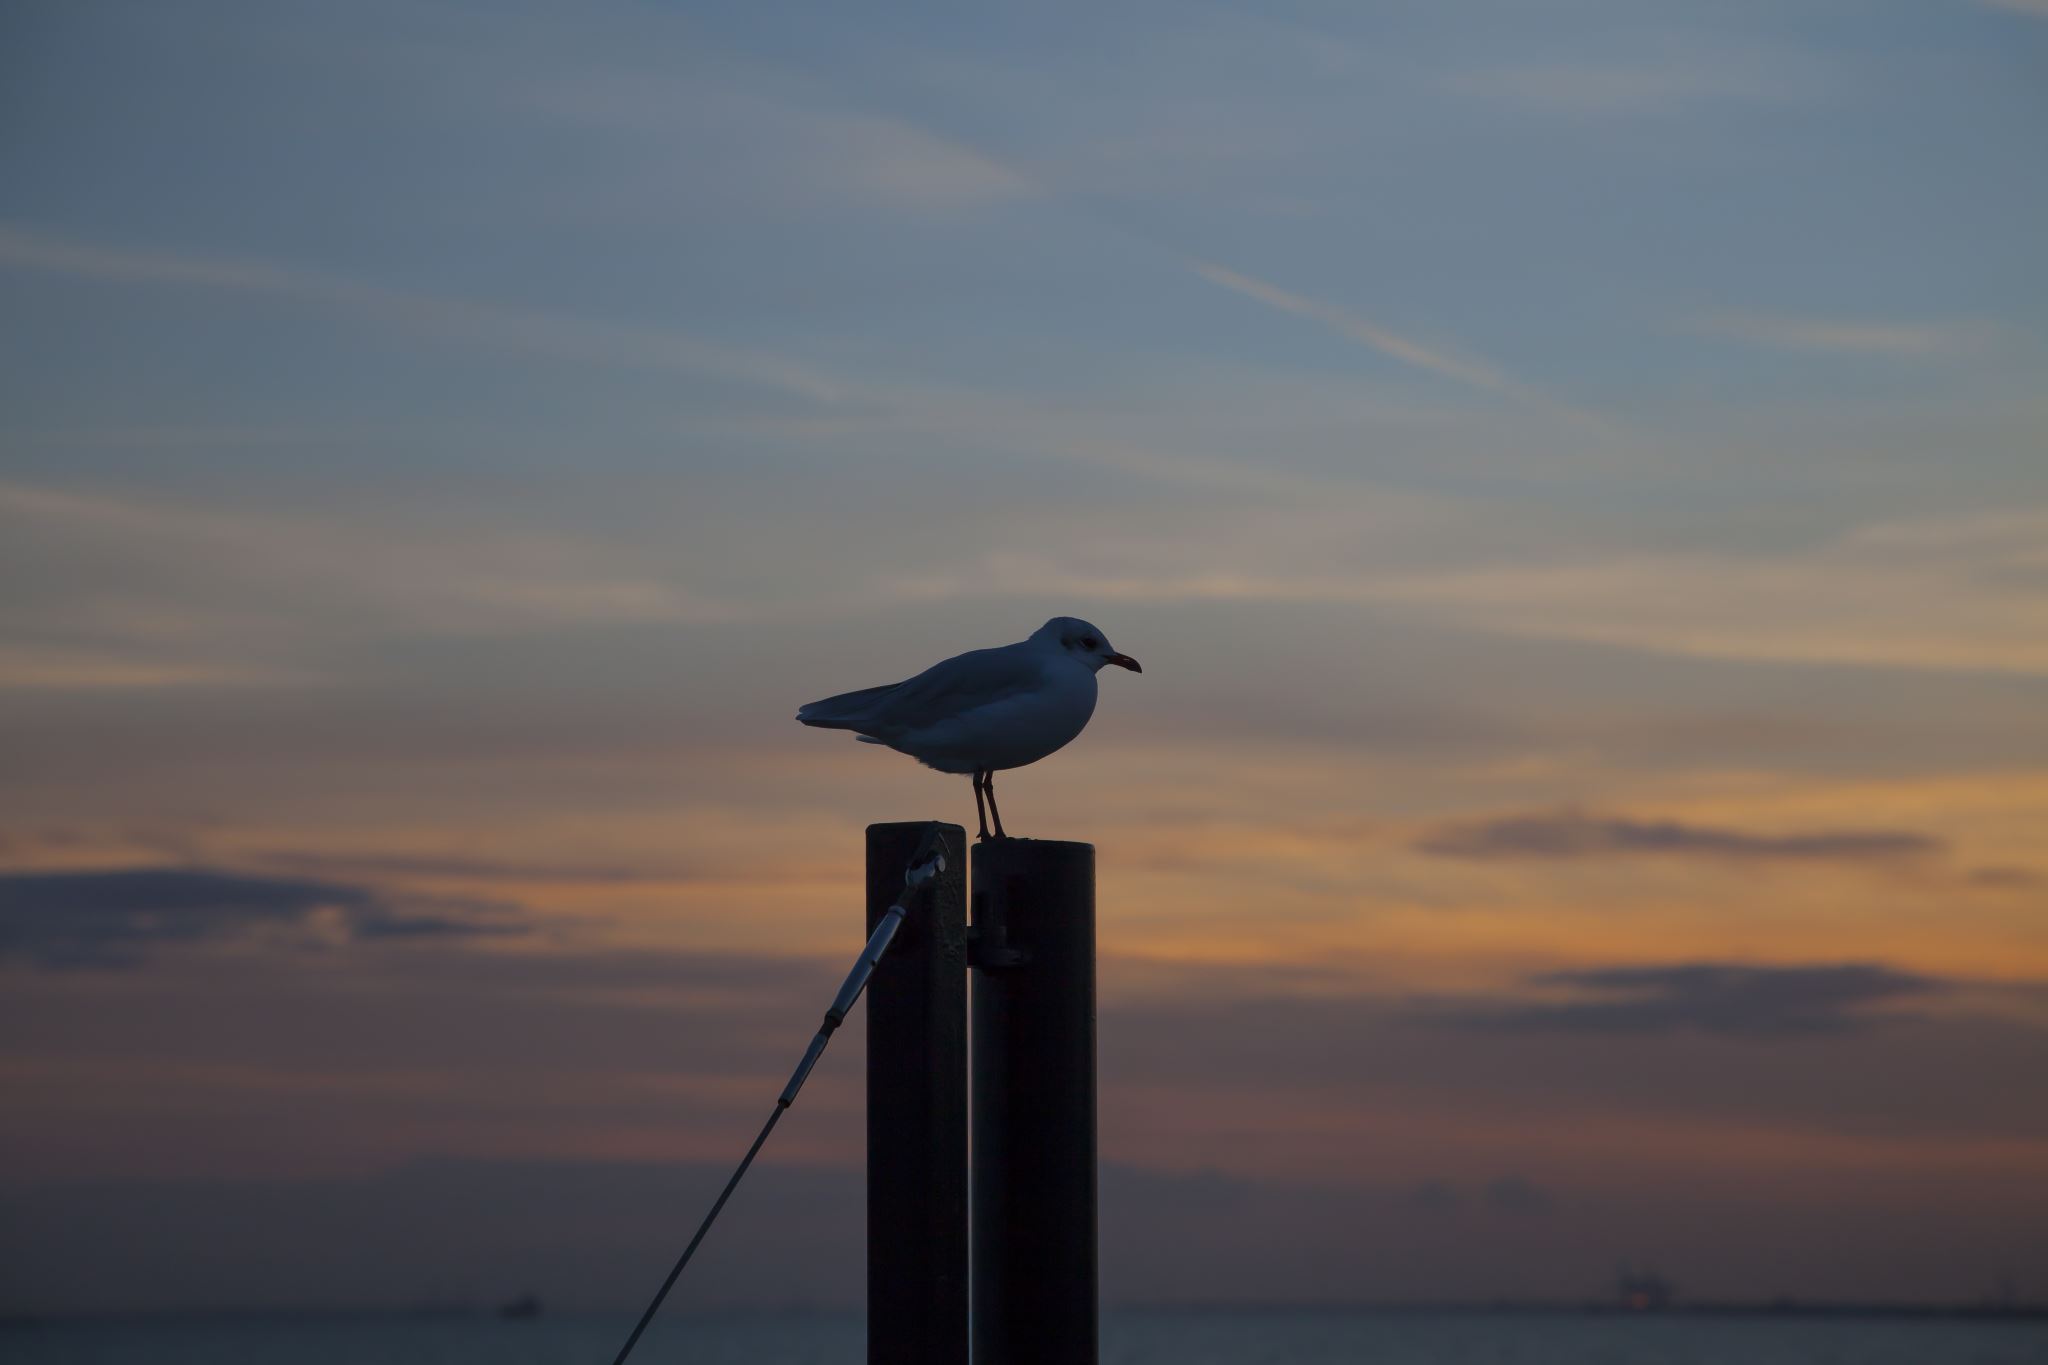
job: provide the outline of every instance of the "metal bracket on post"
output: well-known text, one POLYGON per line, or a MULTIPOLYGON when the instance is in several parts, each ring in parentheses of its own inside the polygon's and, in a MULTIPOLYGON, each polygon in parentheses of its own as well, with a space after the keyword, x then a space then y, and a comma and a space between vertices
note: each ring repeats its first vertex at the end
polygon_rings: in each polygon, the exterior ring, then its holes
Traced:
POLYGON ((1026 954, 1009 946, 1006 933, 999 925, 984 929, 981 925, 970 924, 967 930, 966 945, 968 967, 985 971, 998 971, 1020 966, 1028 959, 1026 954))

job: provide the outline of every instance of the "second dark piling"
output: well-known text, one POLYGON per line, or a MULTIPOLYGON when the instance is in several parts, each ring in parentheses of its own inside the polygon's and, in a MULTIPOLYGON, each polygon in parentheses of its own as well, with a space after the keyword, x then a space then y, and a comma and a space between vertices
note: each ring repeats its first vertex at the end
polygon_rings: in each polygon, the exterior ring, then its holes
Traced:
POLYGON ((1010 839, 977 845, 973 851, 972 906, 976 976, 972 998, 972 1332, 974 1365, 1094 1365, 1098 1358, 1094 881, 1094 847, 1086 843, 1010 839))

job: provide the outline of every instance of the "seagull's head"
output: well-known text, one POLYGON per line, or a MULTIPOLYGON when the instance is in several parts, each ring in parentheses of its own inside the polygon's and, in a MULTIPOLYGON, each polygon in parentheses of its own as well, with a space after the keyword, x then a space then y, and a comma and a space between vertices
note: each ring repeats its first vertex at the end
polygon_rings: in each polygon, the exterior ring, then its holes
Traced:
POLYGON ((1137 660, 1114 650, 1103 632, 1087 621, 1071 617, 1059 617, 1049 621, 1034 634, 1033 639, 1048 642, 1094 671, 1111 664, 1136 672, 1143 672, 1137 660))

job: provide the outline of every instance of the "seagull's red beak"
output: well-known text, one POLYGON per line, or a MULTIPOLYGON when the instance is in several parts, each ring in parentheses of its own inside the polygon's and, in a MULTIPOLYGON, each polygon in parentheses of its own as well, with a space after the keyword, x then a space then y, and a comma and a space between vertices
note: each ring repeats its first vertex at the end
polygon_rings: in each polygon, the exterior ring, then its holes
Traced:
POLYGON ((1106 659, 1107 663, 1116 665, 1137 673, 1142 673, 1142 668, 1138 661, 1128 655, 1117 653, 1111 655, 1106 659))

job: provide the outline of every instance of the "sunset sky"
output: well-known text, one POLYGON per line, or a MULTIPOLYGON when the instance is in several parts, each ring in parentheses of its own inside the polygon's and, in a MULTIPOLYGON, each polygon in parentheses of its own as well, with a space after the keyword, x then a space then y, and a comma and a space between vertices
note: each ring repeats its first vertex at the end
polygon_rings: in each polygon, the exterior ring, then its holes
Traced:
MULTIPOLYGON (((554 1302, 625 1307, 649 1291, 773 1100, 860 938, 863 825, 933 816, 973 825, 968 782, 791 721, 795 706, 1081 614, 1146 667, 1110 674, 1082 739, 998 784, 1010 831, 1098 845, 1104 1292, 1107 1301, 1591 1298, 1626 1264, 1658 1268, 1692 1298, 2048 1299, 2048 4, 2040 0, 1436 0, 1389 4, 892 6, 29 1, 0 18, 0 1311, 491 1301, 530 1286, 554 1302)), ((858 1029, 836 1045, 678 1294, 683 1304, 859 1302, 861 1062, 858 1029)))

